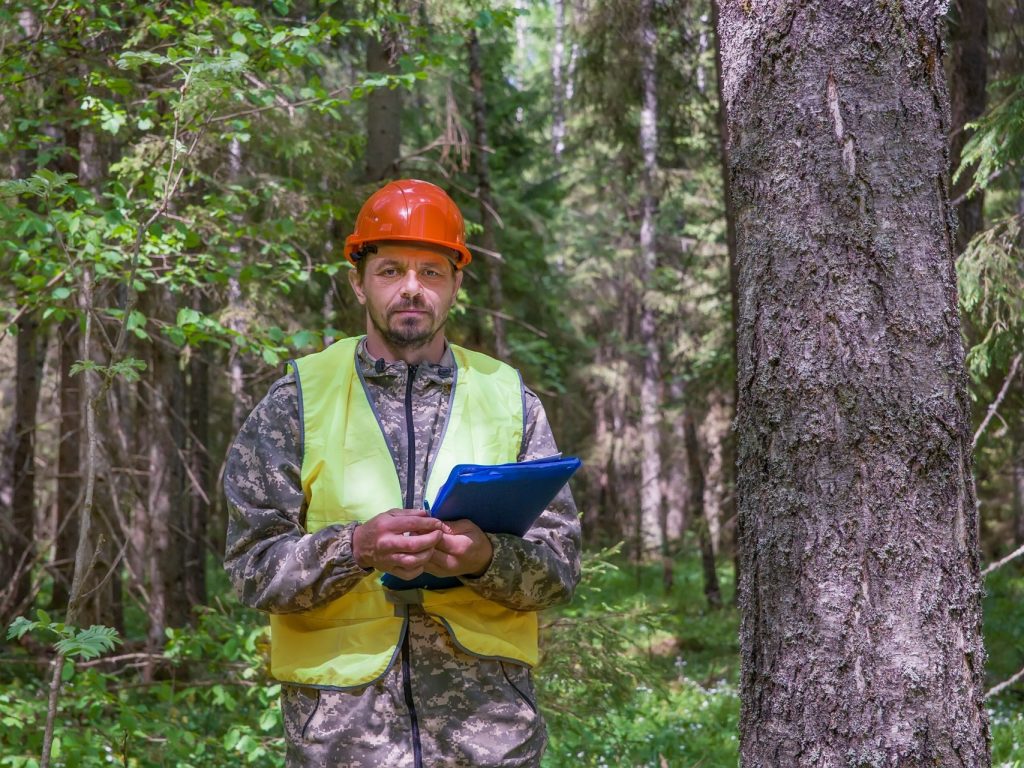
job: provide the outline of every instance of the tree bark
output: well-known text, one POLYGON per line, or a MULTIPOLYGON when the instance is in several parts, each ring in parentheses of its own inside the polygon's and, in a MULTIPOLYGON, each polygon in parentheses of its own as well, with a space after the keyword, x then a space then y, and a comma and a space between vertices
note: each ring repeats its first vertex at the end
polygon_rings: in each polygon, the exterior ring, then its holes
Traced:
MULTIPOLYGON (((470 31, 468 42, 468 61, 471 86, 473 94, 473 117, 475 136, 475 148, 473 158, 477 179, 477 187, 482 228, 481 243, 487 253, 487 272, 491 306, 496 310, 502 310, 504 305, 500 256, 496 255, 498 250, 495 229, 499 224, 491 186, 487 154, 489 150, 486 125, 487 111, 481 55, 478 37, 475 28, 470 31)), ((507 360, 509 355, 505 322, 501 316, 492 314, 491 319, 494 334, 493 345, 495 354, 499 359, 507 360)))
POLYGON ((35 507, 36 475, 35 466, 36 414, 38 406, 46 339, 33 312, 26 312, 17 322, 14 416, 11 507, 0 528, 3 539, 3 556, 0 560, 0 626, 13 618, 13 613, 21 609, 30 589, 30 571, 35 554, 35 507))
POLYGON ((705 487, 703 505, 711 545, 716 557, 721 551, 725 500, 727 496, 725 485, 725 447, 732 422, 721 392, 712 392, 708 399, 709 407, 699 431, 707 458, 704 483, 705 487))
POLYGON ((74 558, 78 535, 78 512, 81 500, 82 422, 81 376, 72 376, 70 372, 72 366, 81 358, 79 324, 75 317, 60 323, 60 371, 59 378, 60 408, 57 491, 56 496, 56 536, 53 568, 54 582, 52 607, 67 606, 74 569, 74 558))
POLYGON ((1011 459, 1012 483, 1012 497, 1014 532, 1014 542, 1017 547, 1024 545, 1024 440, 1014 439, 1013 451, 1011 459))
MULTIPOLYGON (((149 638, 152 649, 163 648, 166 628, 184 626, 190 618, 185 563, 189 550, 187 535, 190 504, 185 488, 184 456, 185 452, 185 432, 183 420, 187 418, 184 399, 185 388, 175 352, 164 340, 156 340, 149 347, 151 353, 144 396, 148 446, 148 480, 146 541, 149 591, 149 638)), ((167 288, 153 287, 145 294, 147 316, 173 322, 176 310, 175 302, 167 288)))
MULTIPOLYGON (((208 524, 212 507, 213 489, 210 453, 210 399, 209 352, 204 344, 193 348, 189 363, 188 410, 189 509, 186 520, 185 592, 190 609, 207 603, 207 589, 205 575, 208 524)), ((201 311, 208 309, 197 298, 192 307, 201 311)))
POLYGON ((665 511, 665 536, 670 548, 680 542, 687 527, 687 512, 689 481, 688 470, 686 462, 686 439, 682 410, 684 399, 684 386, 678 378, 673 378, 668 385, 669 401, 678 409, 671 412, 677 415, 671 418, 666 430, 669 436, 664 453, 664 479, 662 492, 665 511))
POLYGON ((640 385, 641 458, 640 519, 641 557, 660 552, 663 544, 660 443, 661 408, 660 387, 660 353, 654 306, 643 295, 651 284, 657 266, 656 233, 657 199, 655 187, 657 170, 657 128, 656 31, 652 17, 653 0, 641 0, 638 32, 641 52, 641 73, 642 95, 639 142, 642 157, 641 188, 642 214, 639 243, 640 255, 637 277, 641 299, 640 340, 644 353, 640 385))
MULTIPOLYGON (((711 5, 712 26, 714 26, 717 102, 718 156, 722 180, 723 207, 726 226, 726 243, 728 256, 731 309, 730 313, 733 344, 732 348, 734 368, 738 371, 737 351, 739 299, 737 282, 736 237, 736 218, 733 204, 729 169, 726 106, 724 95, 723 72, 721 53, 721 37, 719 31, 719 0, 712 0, 711 5)), ((736 510, 736 494, 734 490, 727 515, 734 520, 733 536, 734 581, 738 585, 741 579, 742 562, 741 543, 742 539, 741 526, 742 521, 736 510)), ((737 443, 734 434, 730 434, 727 443, 729 468, 734 472, 737 465, 737 443)), ((734 377, 732 404, 734 418, 739 399, 738 388, 738 377, 734 377)), ((739 589, 734 591, 734 602, 738 602, 739 589)), ((735 477, 731 476, 735 486, 735 477)))
POLYGON ((701 553, 704 593, 710 608, 715 609, 722 607, 721 592, 717 574, 716 560, 705 503, 706 477, 700 455, 700 446, 692 413, 687 409, 683 416, 683 423, 690 482, 690 516, 696 526, 701 553))
POLYGON ((565 30, 566 26, 565 11, 565 0, 553 0, 554 38, 551 54, 552 94, 552 153, 557 164, 560 160, 565 148, 565 68, 564 64, 565 52, 565 30))
MULTIPOLYGON (((382 87, 374 89, 367 98, 367 119, 366 180, 371 182, 381 180, 394 175, 397 171, 397 162, 400 156, 402 100, 402 89, 382 87)), ((367 42, 366 61, 367 71, 372 74, 397 74, 398 49, 396 36, 384 29, 381 38, 371 36, 367 42)))
MULTIPOLYGON (((951 171, 955 172, 960 164, 963 147, 970 135, 965 128, 966 124, 979 118, 985 110, 986 102, 988 51, 988 0, 954 0, 954 10, 950 20, 951 63, 950 70, 951 136, 950 145, 951 171)), ((962 253, 970 239, 983 229, 983 214, 984 194, 980 190, 957 206, 958 222, 956 237, 956 254, 962 253)), ((957 199, 970 187, 973 173, 965 173, 953 187, 952 196, 957 199)))
POLYGON ((977 512, 972 472, 970 412, 958 315, 945 155, 949 113, 941 62, 941 7, 924 0, 906 0, 899 4, 723 4, 719 25, 737 239, 739 306, 738 499, 743 528, 741 761, 746 768, 989 766, 988 725, 984 707, 977 512))

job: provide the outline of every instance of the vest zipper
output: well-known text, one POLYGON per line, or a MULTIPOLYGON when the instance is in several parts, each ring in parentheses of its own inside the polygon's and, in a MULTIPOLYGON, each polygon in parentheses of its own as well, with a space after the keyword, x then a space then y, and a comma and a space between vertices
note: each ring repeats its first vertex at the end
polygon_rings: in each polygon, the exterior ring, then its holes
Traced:
MULTIPOLYGON (((402 657, 402 666, 404 697, 409 713, 413 748, 414 768, 422 768, 422 752, 418 720, 413 696, 411 678, 411 646, 409 638, 411 631, 411 620, 407 605, 405 619, 407 628, 403 638, 402 657)), ((412 405, 413 385, 417 367, 411 364, 408 368, 408 377, 405 398, 405 410, 407 430, 408 457, 407 472, 407 483, 405 499, 405 508, 412 509, 415 498, 415 467, 416 447, 412 405)))

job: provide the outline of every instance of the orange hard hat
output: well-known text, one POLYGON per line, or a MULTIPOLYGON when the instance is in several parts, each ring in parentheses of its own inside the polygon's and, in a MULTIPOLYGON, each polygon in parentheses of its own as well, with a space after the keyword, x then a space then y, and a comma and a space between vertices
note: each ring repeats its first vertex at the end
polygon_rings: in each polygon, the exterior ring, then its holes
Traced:
POLYGON ((344 255, 354 265, 360 257, 363 246, 371 243, 389 241, 407 241, 440 245, 455 251, 455 268, 461 269, 471 262, 472 257, 465 244, 465 231, 463 218, 457 206, 443 189, 426 181, 407 179, 391 182, 374 193, 363 205, 356 219, 355 231, 345 241, 344 255))

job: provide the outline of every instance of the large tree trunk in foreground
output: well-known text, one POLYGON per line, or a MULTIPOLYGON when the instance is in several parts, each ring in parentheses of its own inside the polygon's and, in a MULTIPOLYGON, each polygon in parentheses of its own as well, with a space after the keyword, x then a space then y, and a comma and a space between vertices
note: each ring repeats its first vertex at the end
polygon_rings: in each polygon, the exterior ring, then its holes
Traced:
POLYGON ((741 761, 747 767, 988 767, 987 721, 982 699, 983 658, 975 497, 972 476, 970 417, 958 316, 945 160, 948 108, 940 57, 941 9, 923 0, 899 3, 722 4, 720 22, 732 189, 736 215, 739 304, 738 497, 743 529, 741 761))

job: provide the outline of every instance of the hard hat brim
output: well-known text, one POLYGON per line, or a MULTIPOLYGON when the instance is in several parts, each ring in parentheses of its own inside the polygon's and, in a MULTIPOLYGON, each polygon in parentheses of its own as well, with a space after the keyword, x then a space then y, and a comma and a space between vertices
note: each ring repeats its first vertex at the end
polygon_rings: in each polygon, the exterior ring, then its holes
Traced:
POLYGON ((357 261, 352 255, 364 245, 385 242, 403 242, 428 244, 443 247, 453 252, 455 256, 452 261, 456 269, 461 270, 472 261, 472 255, 466 246, 456 243, 428 238, 396 235, 389 235, 388 237, 362 238, 351 234, 345 241, 344 256, 351 264, 356 265, 357 261))

